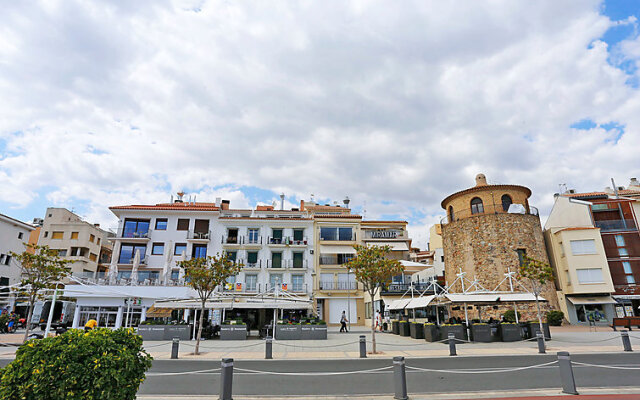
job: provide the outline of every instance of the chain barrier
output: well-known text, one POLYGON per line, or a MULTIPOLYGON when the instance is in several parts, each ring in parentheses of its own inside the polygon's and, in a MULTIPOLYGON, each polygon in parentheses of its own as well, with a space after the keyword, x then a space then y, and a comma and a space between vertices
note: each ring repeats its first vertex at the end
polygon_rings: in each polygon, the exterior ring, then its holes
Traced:
POLYGON ((620 340, 620 336, 617 336, 613 337, 604 339, 589 341, 568 341, 557 339, 553 339, 553 341, 562 343, 579 344, 599 343, 602 342, 614 340, 620 340))
POLYGON ((222 369, 220 368, 214 368, 216 369, 212 369, 193 371, 171 372, 161 373, 163 372, 153 373, 147 373, 146 375, 147 377, 164 376, 181 375, 198 374, 213 373, 218 372, 222 369))
POLYGON ((348 345, 357 344, 360 342, 358 341, 350 342, 332 345, 316 346, 311 346, 297 345, 284 343, 277 341, 273 341, 275 342, 271 342, 275 345, 278 345, 286 347, 303 348, 330 348, 348 345))
POLYGON ((257 374, 276 375, 289 376, 324 376, 345 375, 367 373, 374 373, 391 369, 394 367, 392 366, 386 366, 386 367, 364 370, 350 371, 328 372, 285 372, 263 371, 248 369, 234 367, 234 374, 236 370, 237 371, 250 373, 257 374))
MULTIPOLYGON (((199 347, 202 348, 214 350, 219 350, 230 351, 235 349, 253 347, 261 345, 264 345, 264 342, 259 342, 255 343, 241 346, 226 347, 212 347, 201 344, 200 345, 199 347)), ((194 347, 197 345, 189 343, 183 342, 182 342, 179 344, 194 347)))
POLYGON ((640 367, 625 367, 606 365, 602 365, 585 363, 573 361, 572 360, 572 364, 590 367, 601 368, 609 369, 624 370, 640 370, 640 367))
POLYGON ((172 344, 172 342, 168 341, 170 342, 165 342, 153 345, 143 345, 144 349, 154 348, 155 347, 164 346, 168 344, 172 344))
POLYGON ((631 334, 627 335, 631 338, 638 339, 640 340, 640 336, 630 335, 631 334))
POLYGON ((444 373, 459 374, 475 374, 498 373, 511 372, 544 367, 556 364, 559 362, 556 360, 551 362, 529 366, 509 368, 494 368, 488 369, 466 370, 442 370, 422 368, 418 367, 406 366, 406 368, 410 370, 414 370, 424 372, 444 373))

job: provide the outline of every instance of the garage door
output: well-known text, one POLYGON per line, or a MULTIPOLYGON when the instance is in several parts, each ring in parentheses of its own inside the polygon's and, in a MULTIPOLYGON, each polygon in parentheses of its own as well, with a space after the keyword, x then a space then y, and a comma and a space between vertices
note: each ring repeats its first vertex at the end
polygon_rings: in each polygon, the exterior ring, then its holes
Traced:
POLYGON ((357 323, 357 316, 356 299, 329 299, 329 323, 339 323, 343 310, 347 315, 347 317, 352 324, 357 323), (350 317, 348 316, 350 311, 350 317))

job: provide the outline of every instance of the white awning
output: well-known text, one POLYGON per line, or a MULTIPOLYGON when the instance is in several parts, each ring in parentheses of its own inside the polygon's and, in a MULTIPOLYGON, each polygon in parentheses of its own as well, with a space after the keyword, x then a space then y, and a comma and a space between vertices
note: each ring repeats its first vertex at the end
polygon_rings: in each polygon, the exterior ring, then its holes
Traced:
POLYGON ((389 305, 388 309, 391 310, 403 310, 412 299, 408 298, 406 299, 401 299, 395 300, 389 305))
POLYGON ((350 245, 341 246, 333 245, 321 245, 320 248, 320 253, 321 255, 326 254, 356 254, 356 250, 350 245))
MULTIPOLYGON (((499 300, 503 302, 508 302, 529 301, 535 301, 535 295, 531 293, 506 293, 504 294, 499 294, 499 300)), ((538 296, 538 301, 547 301, 542 296, 538 296)))
POLYGON ((640 299, 640 295, 614 295, 613 297, 614 299, 627 300, 636 300, 640 299))
POLYGON ((400 264, 405 267, 419 267, 426 268, 433 267, 433 265, 428 265, 428 264, 411 261, 403 260, 399 260, 400 264))
POLYGON ((603 296, 581 297, 567 296, 570 302, 576 305, 580 305, 603 304, 616 304, 617 302, 610 296, 603 296))
MULTIPOLYGON (((207 301, 204 308, 211 309, 298 309, 296 310, 312 309, 312 303, 309 301, 299 301, 283 300, 265 299, 264 301, 258 300, 250 300, 238 302, 228 300, 220 301, 207 301)), ((156 301, 153 307, 160 308, 185 309, 199 309, 202 307, 200 300, 189 300, 167 301, 156 301)))
MULTIPOLYGON (((508 302, 512 302, 535 301, 535 296, 530 293, 480 293, 476 294, 448 294, 444 295, 453 303, 485 303, 508 302)), ((547 301, 539 295, 538 300, 541 301, 547 301)))
POLYGON ((436 296, 435 295, 431 295, 429 296, 424 296, 412 299, 411 300, 407 305, 406 308, 411 309, 413 309, 427 307, 436 296))

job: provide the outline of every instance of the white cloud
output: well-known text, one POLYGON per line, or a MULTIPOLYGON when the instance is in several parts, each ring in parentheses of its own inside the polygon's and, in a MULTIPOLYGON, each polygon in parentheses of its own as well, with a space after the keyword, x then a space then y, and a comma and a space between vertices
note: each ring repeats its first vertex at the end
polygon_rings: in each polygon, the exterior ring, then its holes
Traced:
MULTIPOLYGON (((106 207, 116 204, 163 201, 183 186, 211 199, 224 194, 198 191, 223 185, 231 188, 232 206, 252 205, 237 187, 255 186, 307 199, 310 193, 339 200, 347 193, 356 207, 366 203, 371 215, 395 213, 409 219, 416 238, 440 211, 440 201, 449 193, 472 185, 475 173, 484 172, 491 181, 524 184, 534 189, 533 203, 548 211, 559 182, 584 190, 600 189, 613 176, 621 183, 638 174, 637 151, 640 146, 640 94, 626 83, 629 76, 608 63, 609 49, 599 38, 615 23, 599 13, 599 1, 565 1, 466 3, 462 13, 458 4, 436 1, 395 4, 381 1, 232 3, 219 1, 86 3, 72 2, 11 3, 0 16, 0 146, 6 146, 0 160, 0 184, 5 203, 30 204, 42 189, 48 192, 50 202, 88 202, 91 215, 102 220, 110 218, 106 207), (587 117, 599 124, 615 121, 626 128, 617 144, 604 129, 574 130, 568 126, 587 117)), ((625 41, 615 49, 618 58, 638 60, 638 39, 625 41)))

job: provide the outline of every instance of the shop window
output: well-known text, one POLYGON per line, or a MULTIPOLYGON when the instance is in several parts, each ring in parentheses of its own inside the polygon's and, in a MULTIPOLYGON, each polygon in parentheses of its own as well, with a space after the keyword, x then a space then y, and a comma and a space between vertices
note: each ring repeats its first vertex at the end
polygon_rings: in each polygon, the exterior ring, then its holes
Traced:
POLYGON ((480 198, 476 197, 471 200, 471 213, 474 214, 479 214, 484 213, 484 209, 482 200, 480 198))

